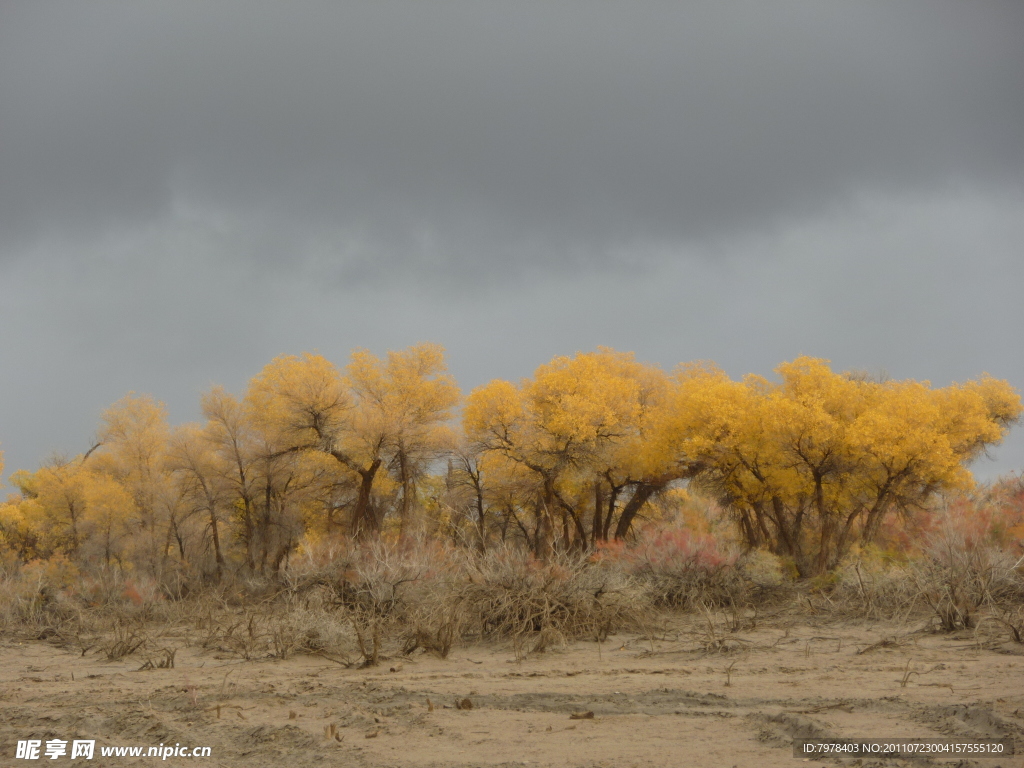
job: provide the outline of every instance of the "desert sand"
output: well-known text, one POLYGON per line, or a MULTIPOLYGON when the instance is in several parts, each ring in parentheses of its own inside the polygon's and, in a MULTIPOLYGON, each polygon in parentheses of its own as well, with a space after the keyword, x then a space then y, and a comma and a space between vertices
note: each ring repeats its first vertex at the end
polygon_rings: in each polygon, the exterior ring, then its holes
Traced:
MULTIPOLYGON (((699 616, 680 617, 650 636, 619 633, 602 642, 574 642, 519 656, 510 644, 459 646, 445 660, 429 654, 394 655, 371 668, 347 667, 328 657, 311 655, 245 661, 227 653, 200 649, 185 636, 162 638, 164 646, 174 649, 174 668, 148 668, 161 659, 152 645, 116 662, 95 651, 56 646, 44 640, 3 640, 0 652, 0 765, 32 764, 14 757, 18 739, 97 739, 96 755, 75 765, 153 765, 159 758, 100 757, 99 745, 154 746, 161 743, 211 747, 211 758, 167 758, 166 765, 253 766, 394 766, 404 768, 499 766, 595 768, 667 767, 748 768, 806 765, 901 765, 1024 766, 1024 756, 952 761, 816 758, 809 762, 792 756, 793 737, 902 737, 1015 738, 1017 753, 1024 752, 1024 646, 985 633, 936 634, 919 626, 781 615, 757 622, 717 624, 699 616)), ((67 756, 47 764, 71 764, 67 756)))

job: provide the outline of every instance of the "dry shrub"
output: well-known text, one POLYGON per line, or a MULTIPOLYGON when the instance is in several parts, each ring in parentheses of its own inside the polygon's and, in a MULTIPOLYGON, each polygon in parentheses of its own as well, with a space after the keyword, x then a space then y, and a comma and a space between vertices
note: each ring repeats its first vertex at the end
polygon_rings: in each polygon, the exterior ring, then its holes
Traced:
POLYGON ((513 640, 518 651, 527 640, 532 640, 532 650, 539 651, 552 642, 563 642, 568 639, 587 637, 600 640, 616 629, 643 626, 650 604, 640 584, 614 561, 589 558, 578 554, 565 554, 546 564, 519 550, 503 547, 469 559, 466 565, 467 576, 460 589, 459 601, 483 638, 493 637, 513 640))
MULTIPOLYGON (((651 603, 657 607, 691 609, 703 606, 737 605, 746 602, 754 584, 737 566, 740 559, 737 552, 724 550, 713 537, 705 534, 695 534, 685 529, 646 530, 635 544, 628 546, 619 541, 603 545, 597 555, 599 560, 617 563, 642 585, 651 603)), ((780 570, 779 587, 783 583, 780 570)))
POLYGON ((787 589, 788 583, 780 563, 768 555, 751 555, 738 564, 735 554, 723 554, 711 538, 677 530, 650 533, 630 548, 619 543, 603 547, 595 554, 563 553, 544 564, 522 549, 507 545, 482 553, 427 542, 377 543, 361 546, 338 543, 305 548, 289 575, 290 590, 307 605, 314 601, 317 611, 351 630, 356 651, 366 665, 376 664, 391 647, 410 653, 420 648, 444 657, 465 638, 510 640, 518 655, 577 638, 602 639, 618 629, 645 629, 657 607, 736 606, 756 596, 787 589))
POLYGON ((511 640, 516 650, 540 650, 554 642, 581 637, 602 638, 615 629, 642 624, 647 602, 637 583, 614 564, 591 561, 583 555, 563 555, 544 565, 530 554, 510 546, 481 554, 423 541, 334 548, 332 560, 323 563, 311 555, 304 570, 296 569, 291 576, 296 594, 318 603, 318 609, 346 623, 353 633, 356 648, 365 665, 377 664, 389 645, 408 653, 420 648, 444 657, 467 636, 511 640))
POLYGON ((391 639, 397 628, 403 624, 414 601, 416 583, 430 575, 429 553, 422 548, 378 542, 357 551, 338 585, 337 598, 344 608, 355 635, 358 649, 368 667, 379 662, 385 642, 391 639))
POLYGON ((437 582, 439 573, 446 571, 450 552, 440 545, 421 541, 392 542, 378 541, 363 546, 334 542, 319 549, 309 546, 289 575, 290 591, 307 605, 314 601, 319 611, 348 626, 354 637, 355 646, 365 665, 372 666, 379 662, 388 644, 408 644, 407 634, 418 608, 426 583, 437 582), (323 556, 325 547, 330 556, 323 556))
POLYGON ((1024 603, 1024 578, 1016 572, 1013 554, 991 544, 957 519, 949 516, 929 539, 924 549, 924 555, 912 568, 914 579, 924 600, 932 610, 942 630, 953 631, 976 626, 982 607, 1024 603))
POLYGON ((108 642, 103 646, 103 650, 109 660, 113 661, 120 660, 134 653, 147 644, 148 636, 141 624, 130 622, 118 621, 114 626, 112 635, 108 642))
POLYGON ((833 604, 853 611, 868 618, 887 618, 908 617, 918 609, 926 609, 944 632, 976 627, 982 612, 1006 613, 1024 602, 1024 577, 1017 571, 1015 552, 1003 546, 990 535, 991 516, 973 514, 972 509, 961 504, 944 504, 934 513, 930 528, 913 551, 907 555, 887 553, 868 548, 844 564, 839 571, 836 587, 832 594, 833 604))
POLYGON ((893 557, 874 548, 866 548, 847 559, 835 573, 834 583, 829 594, 829 604, 835 612, 869 619, 890 620, 905 618, 922 605, 921 595, 907 560, 893 557))
POLYGON ((0 575, 0 630, 21 634, 38 639, 65 639, 79 634, 78 628, 83 624, 82 606, 74 598, 72 586, 79 573, 74 565, 59 555, 48 561, 35 560, 19 568, 13 568, 0 575))
POLYGON ((472 607, 465 587, 469 583, 465 567, 472 558, 457 558, 454 553, 448 553, 448 557, 433 569, 411 589, 411 599, 404 612, 403 653, 408 654, 419 648, 436 654, 441 658, 447 658, 451 650, 461 641, 471 622, 472 607))
POLYGON ((233 652, 247 660, 267 654, 269 647, 269 638, 265 628, 265 617, 261 612, 254 610, 248 610, 226 622, 219 635, 214 635, 214 641, 219 642, 219 649, 233 652))
POLYGON ((1002 625, 1009 630, 1011 639, 1018 644, 1024 644, 1024 604, 1005 608, 1001 607, 993 617, 996 622, 1002 625))

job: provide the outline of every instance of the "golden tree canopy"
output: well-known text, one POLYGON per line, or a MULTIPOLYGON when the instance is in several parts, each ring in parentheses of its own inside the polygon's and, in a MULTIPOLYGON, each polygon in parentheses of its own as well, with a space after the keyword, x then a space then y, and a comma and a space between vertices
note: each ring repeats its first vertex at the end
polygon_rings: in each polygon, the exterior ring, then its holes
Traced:
POLYGON ((986 377, 977 382, 934 389, 927 382, 905 381, 874 382, 862 376, 832 372, 825 360, 803 357, 778 367, 778 384, 755 376, 738 383, 720 379, 716 388, 708 390, 695 415, 708 426, 708 435, 691 441, 689 449, 706 467, 699 479, 735 511, 749 545, 769 546, 779 554, 792 557, 801 573, 814 574, 834 567, 855 540, 872 541, 884 517, 894 511, 910 512, 939 491, 969 487, 972 478, 967 465, 987 447, 1000 441, 1021 411, 1020 398, 1008 384, 986 377))

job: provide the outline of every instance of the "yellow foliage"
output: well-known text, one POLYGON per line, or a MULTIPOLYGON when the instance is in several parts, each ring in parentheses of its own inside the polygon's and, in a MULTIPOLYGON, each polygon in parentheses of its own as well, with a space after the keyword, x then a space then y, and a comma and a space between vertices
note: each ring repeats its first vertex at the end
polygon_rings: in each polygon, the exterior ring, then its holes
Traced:
POLYGON ((18 550, 26 557, 46 558, 56 553, 86 557, 93 556, 120 557, 136 510, 132 497, 122 484, 111 476, 84 463, 80 457, 71 462, 50 464, 34 473, 18 472, 17 483, 22 491, 22 498, 13 498, 0 508, 0 528, 9 546, 18 550))
POLYGON ((628 474, 641 474, 663 464, 661 457, 655 457, 655 441, 644 439, 657 430, 667 402, 668 378, 658 369, 635 362, 632 355, 601 348, 598 352, 558 358, 538 368, 533 378, 517 386, 499 379, 470 393, 462 420, 468 438, 488 451, 501 453, 510 460, 541 473, 560 474, 565 468, 586 464, 612 466, 628 474))
POLYGON ((886 515, 895 509, 911 510, 937 491, 967 488, 973 482, 966 465, 988 445, 998 442, 1021 411, 1020 398, 1007 383, 989 379, 933 390, 926 381, 873 382, 854 375, 833 373, 825 361, 804 357, 778 367, 779 384, 753 376, 738 384, 722 381, 717 392, 705 393, 698 420, 713 427, 708 435, 690 441, 689 450, 708 467, 701 479, 735 510, 752 546, 770 544, 780 555, 792 556, 803 574, 819 573, 834 566, 855 540, 872 541, 886 515))
POLYGON ((251 380, 246 395, 246 405, 252 418, 265 428, 278 431, 277 437, 284 443, 299 445, 317 445, 336 436, 343 427, 347 412, 352 408, 352 400, 337 369, 334 365, 321 356, 307 353, 300 357, 284 356, 276 358, 251 380))
POLYGON ((347 372, 347 380, 357 402, 348 442, 359 451, 374 456, 383 449, 419 455, 426 454, 451 444, 450 432, 444 427, 460 398, 460 391, 453 377, 447 373, 443 348, 435 344, 420 344, 400 352, 389 352, 385 361, 364 350, 354 350, 347 372))
MULTIPOLYGON (((468 395, 459 436, 450 423, 461 396, 438 345, 422 344, 381 357, 356 349, 343 372, 319 354, 277 357, 255 376, 240 399, 216 387, 201 400, 206 423, 169 430, 165 406, 149 397, 129 394, 103 413, 98 450, 81 458, 11 475, 19 494, 0 506, 0 540, 22 559, 62 553, 83 560, 134 558, 157 571, 170 561, 214 560, 217 574, 233 557, 255 571, 281 567, 305 535, 310 542, 336 537, 342 524, 348 534, 402 536, 424 528, 483 546, 497 533, 526 537, 542 557, 559 541, 567 549, 632 534, 634 518, 717 536, 718 508, 726 510, 749 548, 768 549, 807 577, 827 572, 853 547, 868 548, 892 527, 885 520, 909 520, 936 493, 971 488, 970 461, 1001 439, 1022 411, 1020 396, 1005 382, 987 377, 938 389, 919 381, 874 381, 863 375, 833 372, 827 361, 804 356, 778 366, 776 380, 752 375, 736 382, 711 363, 682 365, 670 374, 611 348, 555 358, 518 383, 493 381, 468 395), (447 476, 428 474, 446 454, 450 459, 447 476), (720 506, 713 510, 689 490, 710 494, 720 506)), ((1006 535, 1020 534, 1014 517, 1006 535)))
MULTIPOLYGON (((636 362, 632 354, 601 348, 597 352, 557 358, 538 368, 533 377, 517 385, 497 380, 470 393, 462 419, 467 440, 487 457, 500 456, 508 465, 518 467, 517 487, 522 488, 523 472, 532 473, 534 493, 539 496, 540 531, 537 552, 542 555, 549 546, 555 508, 563 517, 563 534, 571 517, 576 542, 586 537, 583 512, 591 504, 591 538, 603 539, 612 533, 603 529, 613 522, 618 494, 627 487, 635 503, 622 506, 625 521, 614 530, 617 537, 629 528, 633 517, 651 495, 694 470, 681 451, 680 431, 685 429, 673 408, 679 404, 679 384, 656 367, 636 362), (609 498, 610 515, 594 506, 609 498)), ((511 477, 508 466, 499 477, 511 477)))

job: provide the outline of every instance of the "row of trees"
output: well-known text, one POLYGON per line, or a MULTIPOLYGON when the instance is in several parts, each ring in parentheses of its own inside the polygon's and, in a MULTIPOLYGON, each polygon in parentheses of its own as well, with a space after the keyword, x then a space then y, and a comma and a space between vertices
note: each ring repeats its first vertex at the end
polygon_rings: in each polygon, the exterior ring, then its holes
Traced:
POLYGON ((588 549, 605 540, 628 538, 639 520, 666 506, 674 490, 686 484, 717 500, 731 516, 744 543, 789 558, 805 577, 833 569, 854 543, 873 541, 887 517, 912 514, 940 492, 970 486, 969 462, 1002 437, 1021 412, 1020 398, 1006 382, 989 379, 938 389, 914 381, 892 382, 832 371, 825 361, 805 357, 779 367, 776 383, 756 376, 735 382, 709 363, 683 366, 670 374, 611 349, 555 359, 518 384, 494 380, 463 399, 438 346, 425 344, 379 358, 358 350, 343 373, 317 354, 277 358, 252 380, 240 399, 216 387, 202 398, 203 423, 170 428, 163 406, 148 397, 127 396, 104 413, 97 448, 80 457, 11 476, 18 492, 0 507, 0 537, 6 550, 23 559, 57 556, 108 566, 132 563, 157 575, 185 567, 217 579, 229 568, 270 574, 279 570, 305 538, 445 535, 484 549, 496 539, 518 538, 544 559, 557 549, 588 549))

